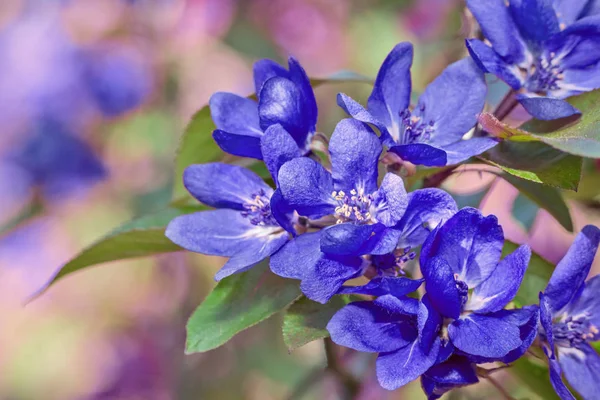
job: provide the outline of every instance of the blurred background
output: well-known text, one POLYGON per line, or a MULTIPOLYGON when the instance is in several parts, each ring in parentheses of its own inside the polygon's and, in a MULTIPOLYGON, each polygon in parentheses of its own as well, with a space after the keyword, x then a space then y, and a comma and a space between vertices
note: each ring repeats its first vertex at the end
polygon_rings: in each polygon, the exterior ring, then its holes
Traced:
MULTIPOLYGON (((200 355, 184 356, 185 323, 190 314, 212 288, 214 272, 223 264, 223 259, 183 253, 106 264, 67 277, 33 302, 24 301, 73 255, 124 222, 168 205, 173 183, 173 161, 179 138, 194 112, 206 105, 213 91, 228 91, 247 96, 253 91, 252 62, 265 57, 284 62, 290 53, 299 59, 311 77, 323 77, 343 69, 374 77, 383 59, 397 42, 410 40, 416 45, 412 84, 418 93, 449 63, 465 56, 463 40, 472 29, 460 0, 2 0, 0 8, 0 399, 148 399, 283 399, 293 396, 311 373, 325 364, 321 343, 312 343, 288 355, 281 338, 279 315, 242 333, 222 348, 200 355)), ((506 183, 482 174, 465 172, 456 175, 447 186, 464 205, 480 205, 486 213, 497 213, 511 240, 532 243, 534 249, 554 263, 562 257, 573 236, 506 183)), ((598 165, 588 162, 580 193, 568 195, 577 230, 587 223, 599 223, 598 165)), ((319 131, 329 134, 344 114, 335 104, 335 94, 341 90, 364 103, 372 87, 357 83, 321 86, 316 91, 319 108, 319 131)), ((367 373, 363 399, 423 398, 417 382, 394 394, 383 392, 369 374, 372 369, 365 360, 351 367, 367 373)), ((326 378, 304 390, 304 399, 336 399, 336 383, 326 378)), ((483 384, 452 394, 452 398, 484 399, 498 396, 493 387, 483 384)), ((493 81, 490 102, 497 102, 506 88, 493 81)), ((518 385, 508 378, 506 385, 518 385)))

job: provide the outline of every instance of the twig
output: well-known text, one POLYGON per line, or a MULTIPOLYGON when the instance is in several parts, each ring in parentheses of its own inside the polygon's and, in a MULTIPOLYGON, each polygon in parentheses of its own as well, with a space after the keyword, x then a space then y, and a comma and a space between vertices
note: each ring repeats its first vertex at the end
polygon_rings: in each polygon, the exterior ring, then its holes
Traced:
POLYGON ((516 99, 516 95, 515 91, 511 89, 505 96, 494 111, 493 113, 496 118, 501 121, 509 115, 514 109, 518 104, 518 100, 516 99))

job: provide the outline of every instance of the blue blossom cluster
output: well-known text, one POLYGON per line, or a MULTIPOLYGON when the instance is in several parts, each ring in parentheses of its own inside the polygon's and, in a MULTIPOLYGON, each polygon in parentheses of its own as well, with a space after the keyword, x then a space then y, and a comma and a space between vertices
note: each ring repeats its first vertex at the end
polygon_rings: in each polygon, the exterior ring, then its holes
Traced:
MULTIPOLYGON (((540 99, 552 101, 592 88, 569 81, 575 64, 561 64, 554 86, 540 88, 545 80, 538 65, 522 73, 524 60, 541 66, 569 59, 565 50, 557 51, 560 39, 571 43, 570 54, 577 58, 576 46, 588 46, 572 36, 585 26, 592 30, 590 19, 583 18, 564 29, 547 29, 551 39, 535 37, 531 24, 542 24, 530 14, 533 6, 543 10, 544 1, 489 1, 497 12, 485 13, 483 2, 469 1, 469 5, 493 47, 479 41, 468 42, 472 57, 450 64, 425 90, 414 107, 410 105, 413 47, 408 43, 399 43, 384 60, 365 108, 341 92, 337 104, 352 117, 339 121, 323 150, 324 135, 316 132, 318 108, 308 76, 297 61, 290 57, 287 69, 267 59, 254 64, 256 99, 220 92, 211 97, 210 108, 216 127, 213 137, 223 150, 234 155, 262 160, 270 173, 274 188, 248 168, 220 163, 188 166, 182 179, 189 192, 202 203, 215 209, 176 217, 168 226, 165 234, 177 244, 191 251, 230 258, 216 276, 216 281, 247 270, 269 257, 270 271, 282 277, 298 280, 304 296, 324 305, 336 294, 357 294, 370 300, 352 302, 334 314, 327 327, 334 343, 359 351, 377 353, 377 376, 381 386, 392 391, 419 377, 429 399, 436 399, 451 389, 479 382, 478 364, 494 362, 510 364, 525 354, 533 344, 541 346, 549 360, 552 384, 563 399, 573 398, 561 379, 562 374, 588 400, 600 391, 595 377, 600 373, 600 357, 588 343, 600 338, 596 277, 584 283, 600 241, 600 229, 589 225, 580 232, 568 253, 558 265, 538 304, 516 306, 514 301, 529 264, 531 250, 526 244, 503 258, 504 233, 495 216, 485 216, 472 207, 459 210, 452 196, 437 187, 408 191, 393 168, 383 169, 382 158, 389 154, 403 162, 427 166, 446 166, 460 163, 495 146, 499 141, 475 129, 487 92, 483 72, 516 72, 513 89, 527 89, 537 96, 520 99, 527 108, 540 99), (361 277, 369 279, 365 285, 351 286, 348 281, 361 277), (541 61, 554 48, 558 57, 541 61)), ((540 100, 539 109, 549 110, 540 100)), ((552 7, 552 21, 558 17, 552 7)))

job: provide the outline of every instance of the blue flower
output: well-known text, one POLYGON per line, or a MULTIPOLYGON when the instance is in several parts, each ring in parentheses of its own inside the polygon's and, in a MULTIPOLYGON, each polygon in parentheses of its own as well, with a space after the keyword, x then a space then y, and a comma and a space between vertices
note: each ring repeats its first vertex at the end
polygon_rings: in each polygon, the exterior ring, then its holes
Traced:
POLYGON ((559 27, 563 28, 583 18, 595 15, 600 14, 600 0, 555 0, 553 2, 557 17, 559 21, 559 27))
POLYGON ((423 306, 418 300, 406 297, 400 298, 390 295, 384 295, 373 301, 366 301, 354 302, 342 308, 335 314, 327 325, 332 341, 339 345, 351 348, 357 351, 379 353, 376 363, 377 378, 382 387, 389 390, 394 390, 416 379, 436 364, 445 361, 452 353, 452 348, 448 343, 437 337, 427 346, 421 346, 422 326, 419 321, 423 306))
MULTIPOLYGON (((539 119, 547 120, 570 116, 580 112, 562 99, 567 97, 589 91, 600 87, 600 15, 582 18, 566 27, 560 23, 551 0, 468 0, 467 5, 479 23, 489 45, 477 39, 467 39, 467 47, 472 57, 483 71, 494 74, 503 80, 514 90, 521 92, 516 97, 530 114, 539 119)), ((569 2, 566 7, 577 6, 580 2, 569 2)))
MULTIPOLYGON (((382 276, 394 276, 403 263, 414 257, 410 249, 423 243, 430 229, 456 212, 456 204, 449 194, 437 189, 423 189, 407 194, 401 178, 395 174, 387 173, 378 188, 378 164, 382 149, 379 139, 368 125, 353 119, 344 119, 337 125, 330 141, 331 173, 320 164, 309 158, 297 158, 286 163, 281 167, 278 177, 280 190, 288 206, 304 218, 309 231, 292 240, 271 258, 271 270, 280 276, 302 280, 301 289, 307 297, 323 303, 339 291, 345 281, 363 274, 368 267, 373 266, 382 276), (314 227, 326 228, 314 231, 314 227)), ((382 278, 359 290, 381 292, 390 281, 382 278)), ((416 283, 411 282, 391 284, 409 287, 416 283)))
POLYGON ((474 364, 467 358, 463 356, 454 355, 445 362, 435 365, 425 372, 421 377, 421 385, 429 400, 439 399, 445 393, 453 389, 474 384, 479 382, 474 364))
POLYGON ((600 375, 600 357, 589 343, 600 339, 600 276, 596 276, 585 282, 592 265, 600 240, 600 229, 588 224, 578 235, 566 255, 558 264, 544 292, 540 294, 541 325, 540 337, 544 345, 544 349, 549 359, 551 381, 556 391, 562 399, 575 399, 561 380, 561 371, 570 384, 575 389, 586 399, 596 399, 600 390, 598 379, 600 375))
MULTIPOLYGON (((289 233, 295 234, 294 227, 296 219, 286 206, 279 191, 271 188, 257 175, 243 167, 219 163, 211 163, 200 165, 192 165, 185 170, 183 178, 185 186, 196 199, 217 210, 203 211, 178 217, 170 222, 165 233, 168 238, 183 248, 203 254, 231 257, 221 270, 217 272, 215 279, 220 280, 235 273, 246 271, 278 250, 289 240, 289 233)), ((285 140, 289 137, 280 125, 274 125, 268 129, 264 136, 269 139, 262 142, 267 148, 265 153, 270 155, 265 163, 275 177, 280 164, 289 160, 282 151, 285 147, 285 140), (278 146, 284 142, 284 146, 276 149, 268 145, 278 146)))
POLYGON ((504 240, 503 232, 495 216, 484 217, 477 209, 465 208, 457 213, 440 227, 434 230, 423 245, 420 257, 420 263, 426 286, 427 295, 434 309, 446 318, 448 337, 458 352, 478 362, 497 360, 509 363, 521 356, 535 339, 538 310, 536 306, 515 310, 502 310, 516 295, 532 253, 527 245, 522 246, 499 262, 504 240))
POLYGON ((487 89, 483 74, 471 60, 465 59, 452 64, 426 88, 414 109, 410 109, 411 82, 410 69, 413 57, 413 46, 409 43, 400 43, 392 50, 383 63, 378 74, 366 109, 342 92, 338 96, 338 104, 349 114, 356 119, 376 126, 381 132, 382 142, 389 147, 389 151, 397 154, 404 160, 416 164, 431 166, 440 166, 456 164, 485 151, 497 144, 495 139, 487 137, 475 137, 463 141, 463 137, 476 125, 478 114, 483 110, 487 89))
POLYGON ((259 159, 264 159, 260 147, 261 138, 270 126, 280 124, 293 139, 302 155, 308 153, 310 142, 316 130, 317 112, 317 105, 309 79, 301 65, 291 56, 288 61, 289 71, 271 60, 263 59, 254 64, 254 80, 258 101, 230 93, 218 92, 211 97, 209 104, 212 117, 217 128, 213 133, 213 137, 222 150, 234 155, 259 159))

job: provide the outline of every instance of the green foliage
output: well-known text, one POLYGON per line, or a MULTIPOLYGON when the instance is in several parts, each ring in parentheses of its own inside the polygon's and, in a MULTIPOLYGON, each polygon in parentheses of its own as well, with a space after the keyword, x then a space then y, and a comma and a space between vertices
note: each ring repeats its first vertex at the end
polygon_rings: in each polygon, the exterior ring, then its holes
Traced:
POLYGON ((305 297, 302 297, 288 308, 284 316, 283 325, 283 338, 289 352, 290 352, 315 340, 323 339, 329 337, 329 333, 326 329, 326 325, 336 312, 347 304, 354 300, 359 300, 359 297, 344 296, 335 296, 326 304, 321 304, 313 301, 305 297))
POLYGON ((101 263, 123 259, 147 256, 178 251, 182 249, 170 241, 164 234, 167 224, 174 218, 180 215, 202 210, 202 206, 178 208, 171 207, 154 214, 144 216, 129 222, 123 225, 86 248, 66 263, 47 285, 41 289, 40 293, 44 291, 52 284, 69 274, 101 263))
POLYGON ((568 208, 561 194, 557 189, 527 180, 505 173, 500 176, 520 191, 524 195, 540 207, 546 210, 569 232, 573 232, 573 225, 568 208))
POLYGON ((194 312, 188 322, 187 327, 186 354, 204 352, 221 346, 238 333, 260 322, 274 314, 281 311, 297 299, 301 294, 298 281, 279 277, 270 271, 267 262, 263 262, 246 272, 230 276, 220 281, 213 290, 194 312))
MULTIPOLYGON (((531 259, 522 283, 518 292, 514 300, 517 305, 522 306, 539 303, 539 292, 544 290, 555 267, 550 263, 537 254, 532 252, 531 259)), ((516 250, 520 246, 510 241, 506 240, 504 245, 503 252, 504 257, 516 250)))

